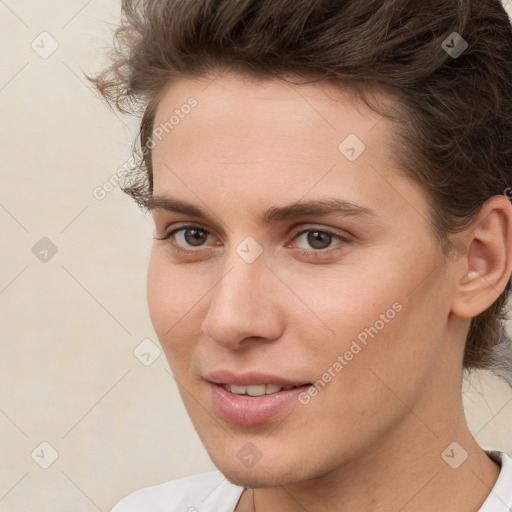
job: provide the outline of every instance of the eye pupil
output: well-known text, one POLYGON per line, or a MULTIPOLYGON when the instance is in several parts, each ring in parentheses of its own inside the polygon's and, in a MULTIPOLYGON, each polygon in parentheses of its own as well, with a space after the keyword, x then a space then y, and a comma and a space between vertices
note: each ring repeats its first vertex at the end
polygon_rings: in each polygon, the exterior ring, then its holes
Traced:
POLYGON ((198 246, 202 244, 206 240, 207 236, 204 230, 193 228, 189 228, 185 230, 185 239, 188 244, 194 246, 198 246), (191 232, 192 236, 187 235, 191 232))
POLYGON ((328 233, 320 231, 310 231, 308 234, 308 242, 312 247, 317 249, 321 249, 325 248, 329 246, 332 240, 332 236, 328 233))

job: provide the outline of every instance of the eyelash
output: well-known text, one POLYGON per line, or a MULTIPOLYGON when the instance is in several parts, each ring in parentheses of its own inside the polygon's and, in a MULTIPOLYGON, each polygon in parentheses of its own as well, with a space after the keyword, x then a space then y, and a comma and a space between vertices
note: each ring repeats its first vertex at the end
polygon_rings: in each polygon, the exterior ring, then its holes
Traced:
MULTIPOLYGON (((343 243, 347 243, 351 241, 349 237, 344 236, 326 229, 309 228, 298 230, 292 234, 292 239, 295 239, 305 233, 314 231, 330 235, 334 238, 343 243)), ((164 241, 171 240, 176 233, 190 229, 196 229, 204 232, 206 236, 211 235, 211 232, 201 226, 194 224, 184 224, 179 227, 174 229, 167 233, 162 237, 157 237, 157 240, 164 241)), ((310 249, 312 250, 301 249, 297 250, 297 253, 302 256, 312 257, 320 257, 328 255, 339 249, 333 249, 328 248, 324 249, 310 249)), ((188 255, 201 252, 201 249, 192 250, 184 249, 178 244, 172 241, 172 244, 175 251, 180 254, 188 255)))

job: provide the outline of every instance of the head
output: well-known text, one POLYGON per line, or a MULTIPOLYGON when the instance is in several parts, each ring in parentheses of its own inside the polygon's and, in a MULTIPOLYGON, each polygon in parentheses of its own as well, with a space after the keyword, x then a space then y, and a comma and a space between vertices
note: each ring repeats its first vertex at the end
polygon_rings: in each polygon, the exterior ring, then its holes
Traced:
POLYGON ((310 478, 370 451, 407 419, 408 410, 398 404, 395 393, 411 408, 419 406, 436 418, 440 411, 429 405, 447 392, 456 402, 464 369, 488 369, 512 384, 512 350, 503 325, 512 260, 512 208, 505 194, 512 181, 512 28, 499 0, 442 0, 433 5, 411 1, 244 0, 240 2, 182 1, 125 2, 111 66, 92 80, 104 97, 122 111, 140 111, 139 164, 125 183, 125 191, 154 215, 155 236, 148 273, 148 297, 152 321, 195 427, 215 464, 235 481, 257 485, 289 482, 310 478), (212 404, 210 381, 223 380, 212 372, 226 369, 239 375, 260 372, 305 385, 289 412, 263 422, 225 419, 212 404), (245 449, 253 459, 262 455, 272 467, 272 474, 243 463, 245 449))

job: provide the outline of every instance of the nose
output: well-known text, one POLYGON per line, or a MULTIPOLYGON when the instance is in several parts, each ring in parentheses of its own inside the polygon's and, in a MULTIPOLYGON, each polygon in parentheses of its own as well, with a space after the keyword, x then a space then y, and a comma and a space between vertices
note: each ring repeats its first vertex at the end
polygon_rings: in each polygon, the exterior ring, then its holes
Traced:
POLYGON ((263 253, 255 262, 247 263, 235 252, 225 262, 221 278, 210 292, 208 309, 202 324, 202 330, 204 334, 222 346, 232 349, 239 349, 245 340, 257 338, 261 341, 270 341, 278 338, 282 335, 283 319, 283 313, 279 303, 279 288, 280 282, 266 266, 263 253))

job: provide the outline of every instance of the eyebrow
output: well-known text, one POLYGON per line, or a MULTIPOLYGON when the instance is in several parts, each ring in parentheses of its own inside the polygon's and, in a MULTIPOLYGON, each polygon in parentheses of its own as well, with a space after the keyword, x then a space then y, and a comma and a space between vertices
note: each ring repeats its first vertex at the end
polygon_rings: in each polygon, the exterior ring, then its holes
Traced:
MULTIPOLYGON (((348 201, 337 198, 319 199, 320 200, 301 201, 283 206, 275 206, 268 209, 263 215, 261 220, 263 224, 271 224, 282 220, 291 219, 307 215, 316 216, 336 215, 353 217, 368 216, 376 216, 375 211, 363 206, 352 203, 348 201)), ((164 196, 153 195, 148 200, 146 205, 149 211, 162 210, 184 214, 213 222, 213 216, 209 215, 204 209, 185 201, 164 196)))

